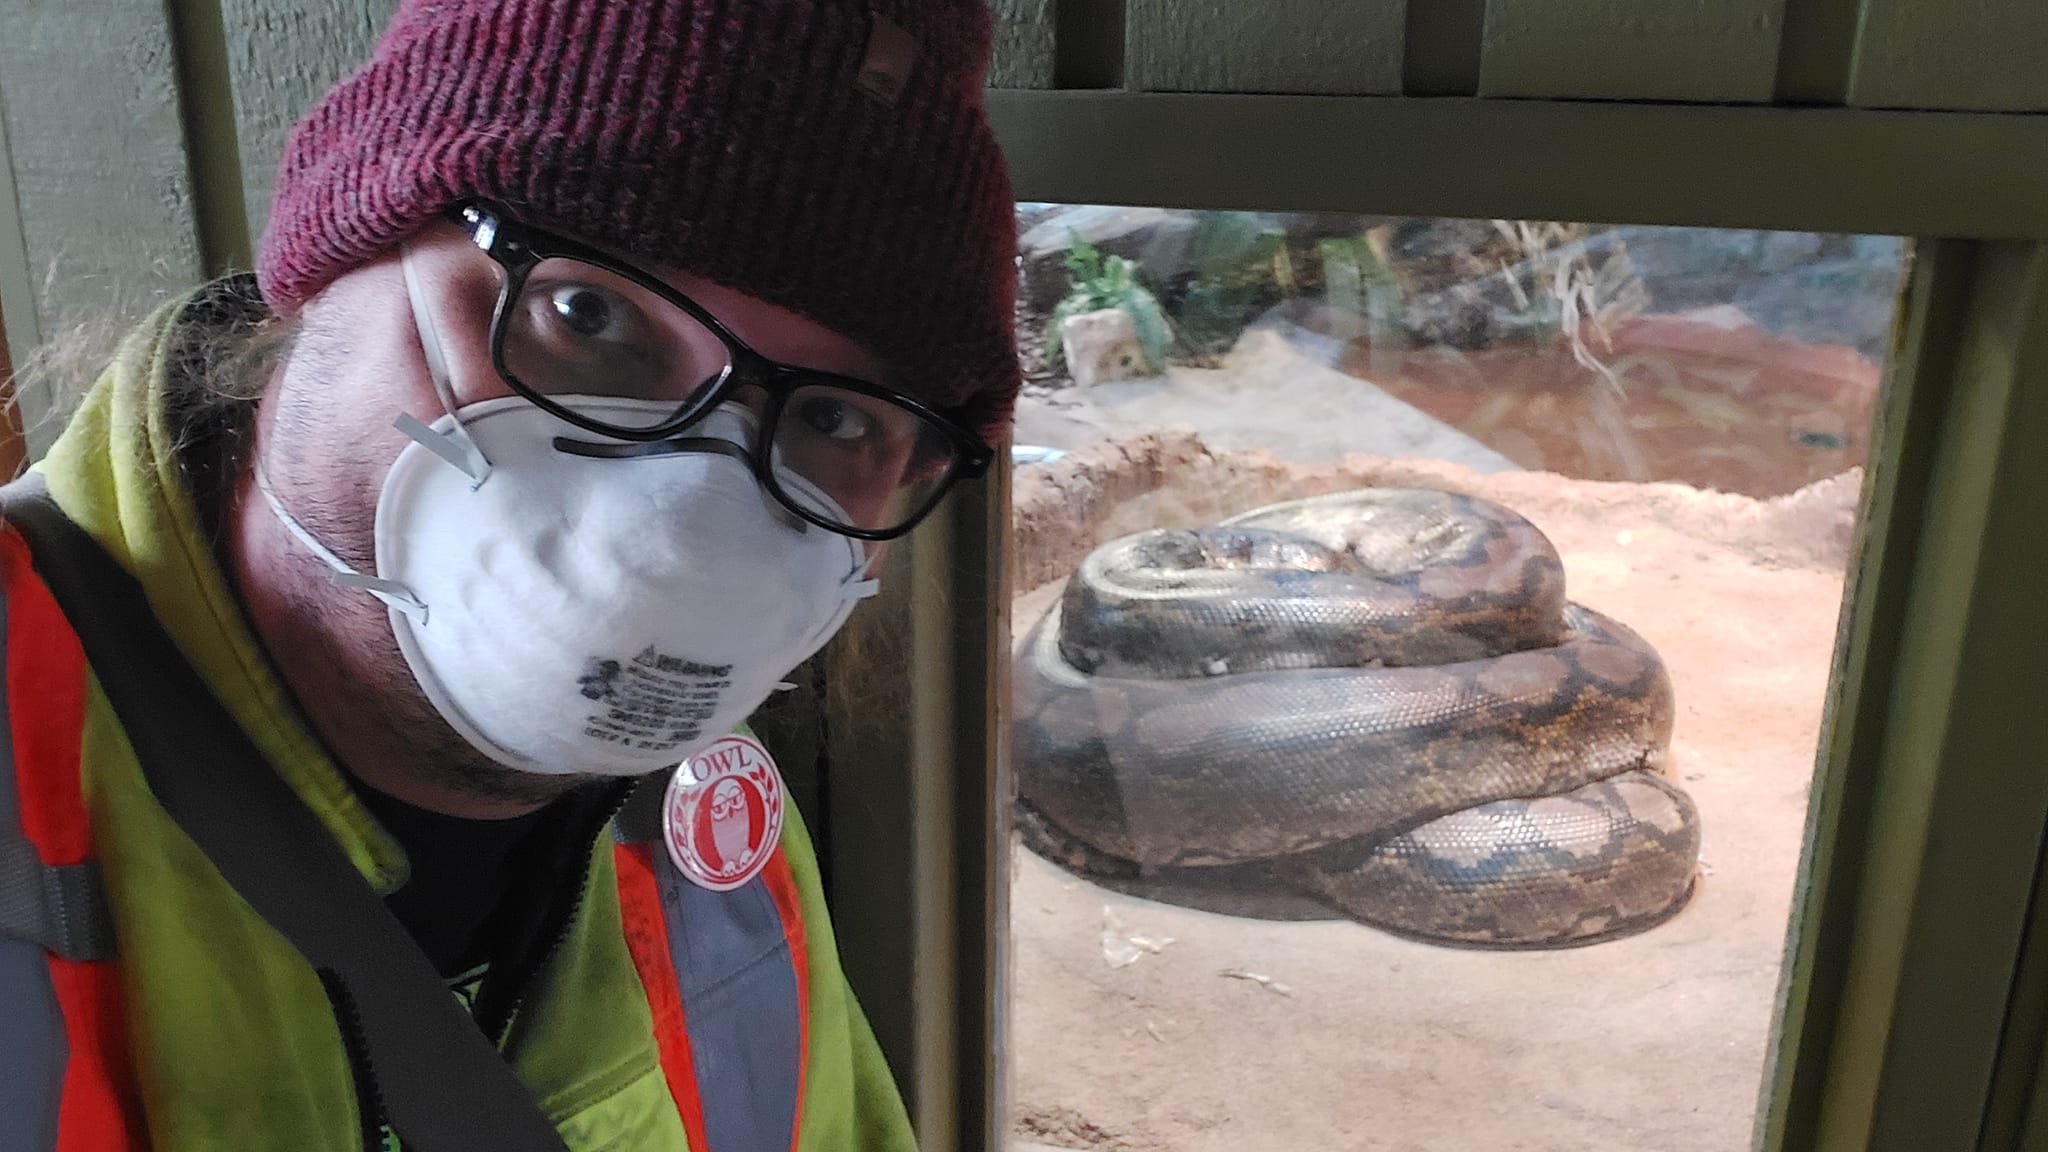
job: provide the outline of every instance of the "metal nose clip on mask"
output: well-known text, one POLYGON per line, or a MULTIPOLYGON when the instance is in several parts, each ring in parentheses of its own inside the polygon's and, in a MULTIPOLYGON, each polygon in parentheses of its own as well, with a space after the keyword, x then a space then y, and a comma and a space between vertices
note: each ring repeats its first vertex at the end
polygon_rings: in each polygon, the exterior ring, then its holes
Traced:
MULTIPOLYGON (((429 425, 403 413, 395 423, 411 439, 392 463, 375 508, 375 576, 354 571, 291 516, 258 468, 258 487, 288 531, 331 569, 337 582, 382 599, 400 649, 422 691, 447 723, 493 761, 527 772, 636 775, 667 768, 736 728, 791 670, 824 645, 858 601, 877 591, 862 542, 781 516, 749 468, 754 414, 724 405, 695 426, 688 440, 655 456, 623 447, 614 455, 603 437, 562 438, 563 423, 519 397, 502 397, 458 407, 436 328, 408 251, 403 265, 417 325, 444 414, 429 425)), ((648 401, 575 396, 556 399, 571 410, 620 423, 647 423, 648 401)), ((830 497, 798 475, 778 474, 785 491, 839 514, 830 497)))

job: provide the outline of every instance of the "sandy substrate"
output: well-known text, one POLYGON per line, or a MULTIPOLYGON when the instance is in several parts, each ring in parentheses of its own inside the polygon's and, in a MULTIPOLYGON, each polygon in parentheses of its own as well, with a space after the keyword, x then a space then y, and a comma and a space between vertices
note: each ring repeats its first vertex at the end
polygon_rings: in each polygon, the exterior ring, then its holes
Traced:
MULTIPOLYGON (((1639 317, 1618 329, 1611 357, 1624 386, 1611 390, 1574 361, 1567 347, 1505 343, 1465 354, 1442 347, 1377 352, 1365 341, 1341 342, 1282 318, 1249 329, 1216 368, 1173 367, 1161 378, 1027 391, 1017 411, 1017 442, 1069 450, 1171 424, 1186 425, 1217 449, 1265 449, 1300 464, 1330 465, 1349 452, 1451 461, 1484 473, 1522 469, 1604 480, 1678 480, 1698 487, 1765 497, 1780 495, 1862 464, 1880 377, 1879 366, 1846 347, 1808 345, 1772 336, 1730 307, 1639 317)), ((1316 323, 1313 308, 1299 318, 1316 323)))
POLYGON ((1693 905, 1673 921, 1635 938, 1565 952, 1476 953, 1414 944, 1349 922, 1275 923, 1220 917, 1108 893, 1017 848, 1013 853, 1010 1093, 1015 1147, 1201 1151, 1297 1149, 1733 1152, 1749 1147, 1860 478, 1854 471, 1773 501, 1701 492, 1679 485, 1584 482, 1541 473, 1479 474, 1456 466, 1350 457, 1336 467, 1306 468, 1259 454, 1211 453, 1190 435, 1150 435, 1097 446, 1017 473, 1016 584, 1015 625, 1020 636, 1049 604, 1058 580, 1095 541, 1151 524, 1197 524, 1275 499, 1378 483, 1431 485, 1476 493, 1513 507, 1546 531, 1564 557, 1571 596, 1640 630, 1669 663, 1679 702, 1673 759, 1703 815, 1705 874, 1693 905))

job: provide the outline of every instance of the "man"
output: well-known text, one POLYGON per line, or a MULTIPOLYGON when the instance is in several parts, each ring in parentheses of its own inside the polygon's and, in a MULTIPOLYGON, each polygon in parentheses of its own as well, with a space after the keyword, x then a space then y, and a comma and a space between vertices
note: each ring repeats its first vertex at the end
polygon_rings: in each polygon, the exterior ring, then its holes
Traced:
POLYGON ((632 1149, 911 1148, 905 1112, 839 968, 809 843, 745 717, 872 592, 875 555, 993 457, 1019 384, 1010 327, 1014 237, 1010 188, 979 102, 990 28, 981 0, 409 0, 366 65, 327 94, 291 134, 255 279, 230 278, 167 307, 132 335, 46 459, 1 497, 7 683, 0 812, 0 1149, 535 1147, 632 1149))

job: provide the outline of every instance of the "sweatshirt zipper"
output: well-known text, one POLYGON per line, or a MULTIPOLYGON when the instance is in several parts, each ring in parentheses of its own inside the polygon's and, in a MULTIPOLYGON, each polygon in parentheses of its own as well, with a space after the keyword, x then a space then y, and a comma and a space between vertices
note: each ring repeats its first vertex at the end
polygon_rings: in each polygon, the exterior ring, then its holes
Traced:
POLYGON ((628 779, 617 783, 592 822, 588 835, 583 838, 575 884, 569 891, 573 894, 549 937, 548 944, 526 970, 517 974, 513 992, 501 1010, 494 1011, 489 1019, 479 1017, 477 1022, 496 1047, 503 1048, 511 1026, 537 978, 544 973, 567 938, 580 912, 592 870, 597 841, 631 796, 638 779, 628 779))
POLYGON ((388 1145, 384 1135, 388 1130, 388 1119, 358 1009, 351 992, 335 971, 323 968, 316 971, 327 995, 343 1041, 357 1099, 363 1145, 367 1152, 384 1152, 388 1145))

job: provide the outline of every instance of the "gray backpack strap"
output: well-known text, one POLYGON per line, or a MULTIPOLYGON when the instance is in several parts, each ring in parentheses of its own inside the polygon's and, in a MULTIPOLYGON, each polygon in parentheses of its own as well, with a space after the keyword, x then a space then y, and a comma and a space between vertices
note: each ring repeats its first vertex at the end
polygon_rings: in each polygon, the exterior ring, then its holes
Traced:
POLYGON ((658 841, 662 833, 662 809, 666 800, 667 772, 658 772, 642 778, 635 786, 613 820, 613 833, 615 841, 622 844, 636 844, 658 841))
POLYGON ((349 860, 329 832, 275 771, 187 662, 157 620, 139 583, 55 506, 34 476, 0 488, 0 513, 28 540, 35 564, 79 638, 100 687, 119 717, 155 798, 235 890, 328 980, 340 983, 353 1007, 385 1113, 406 1148, 418 1152, 564 1152, 566 1145, 529 1090, 446 988, 430 961, 349 860))
MULTIPOLYGON (((17 828, 0 829, 0 937, 29 941, 64 959, 83 962, 111 960, 117 957, 112 922, 96 863, 61 866, 43 865, 33 847, 17 828)), ((12 788, 11 773, 5 783, 12 788)))

